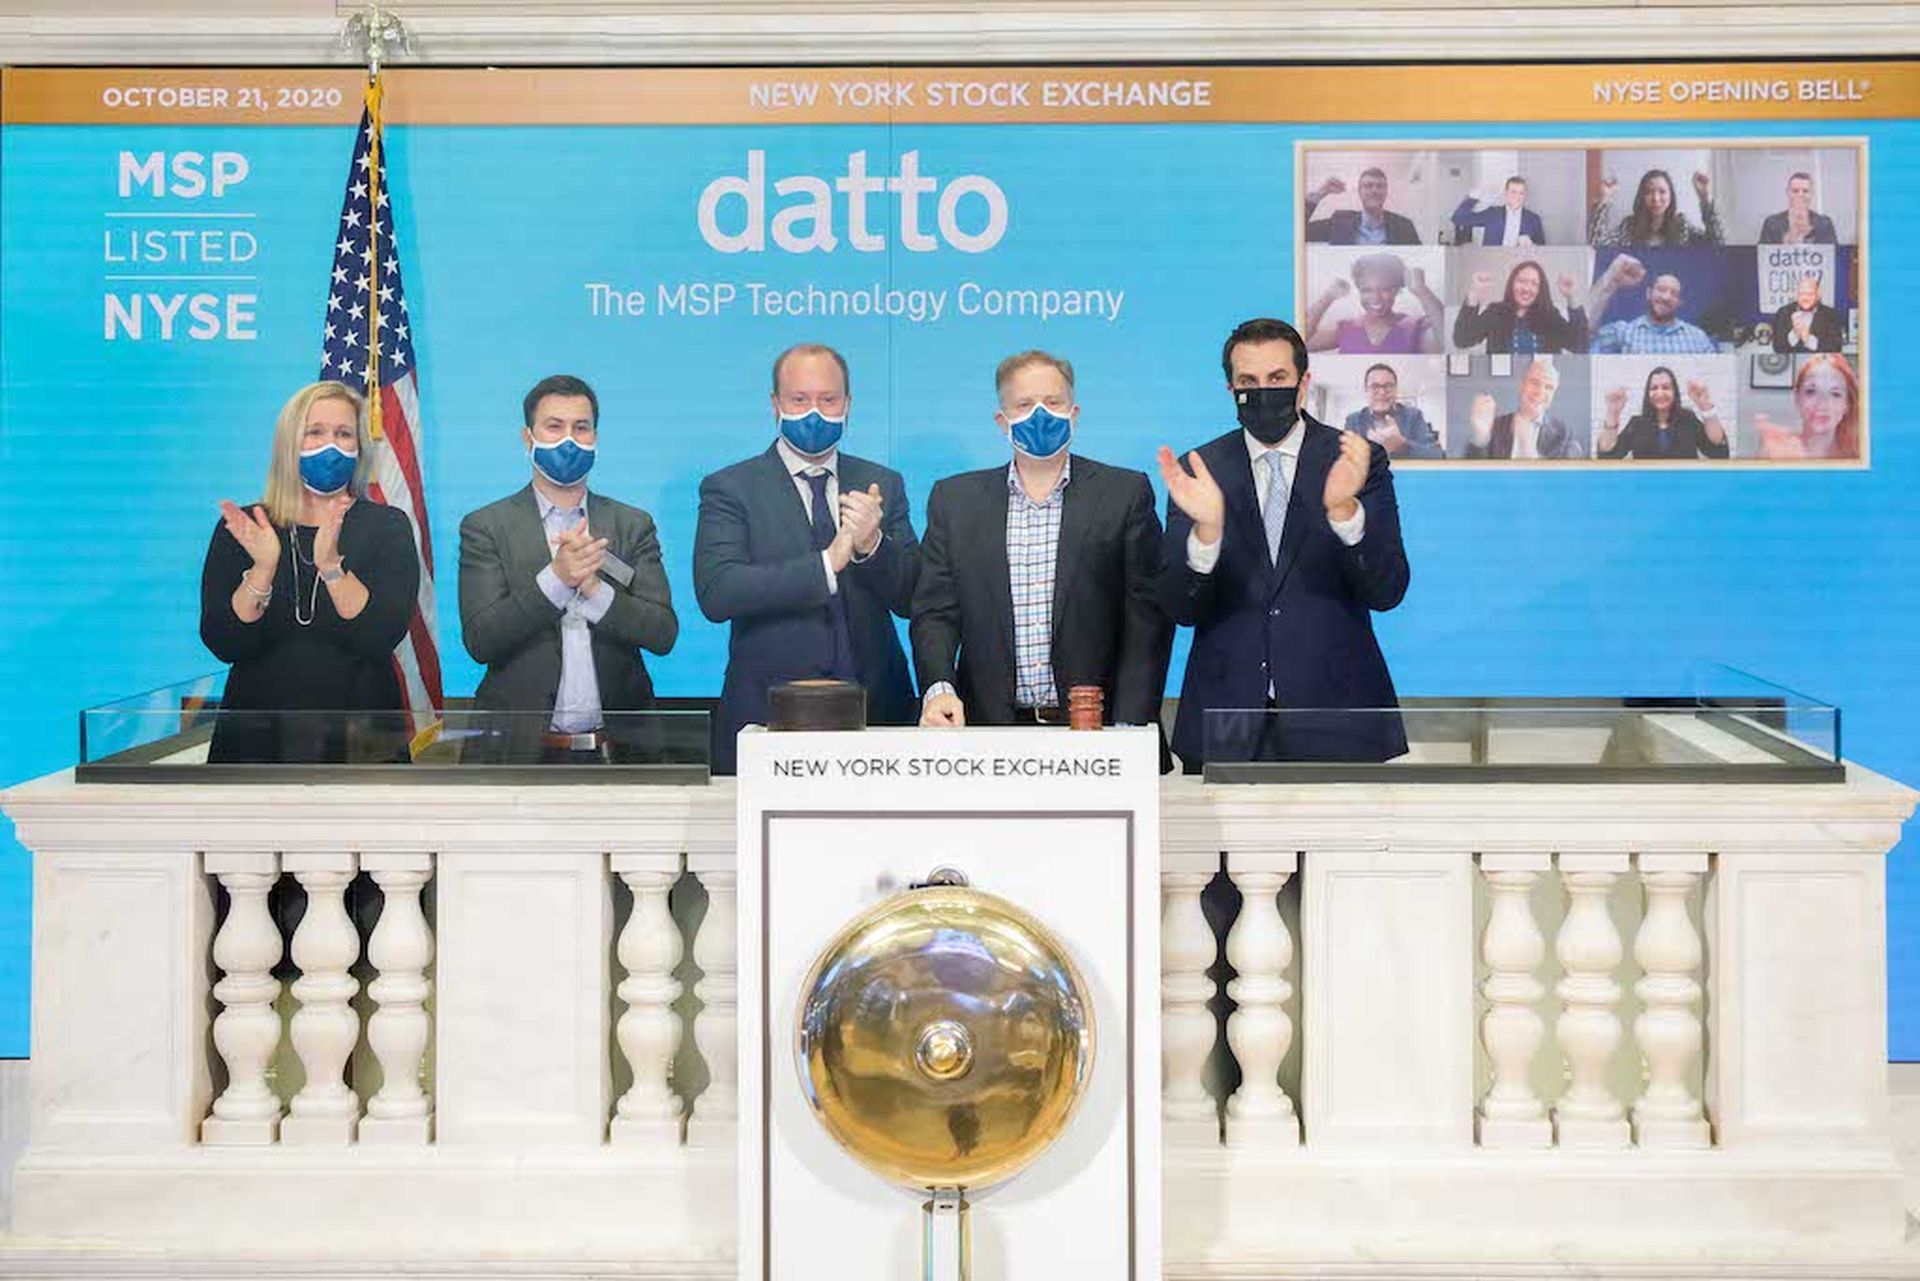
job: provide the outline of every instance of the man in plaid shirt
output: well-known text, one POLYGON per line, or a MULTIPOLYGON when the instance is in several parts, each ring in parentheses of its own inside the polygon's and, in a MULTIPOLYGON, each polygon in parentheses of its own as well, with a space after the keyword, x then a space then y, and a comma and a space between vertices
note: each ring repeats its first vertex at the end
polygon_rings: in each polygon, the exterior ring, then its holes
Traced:
MULTIPOLYGON (((1702 329, 1678 317, 1684 289, 1678 277, 1669 273, 1653 277, 1646 290, 1647 312, 1630 320, 1617 320, 1603 325, 1595 335, 1591 350, 1596 354, 1698 355, 1715 353, 1718 349, 1713 339, 1702 329)), ((1649 276, 1645 265, 1634 256, 1623 254, 1614 259, 1590 295, 1588 313, 1596 318, 1604 314, 1618 290, 1638 285, 1649 276)))
POLYGON ((942 479, 929 496, 921 567, 910 627, 915 664, 923 690, 922 725, 1066 724, 1069 690, 1082 684, 1102 687, 1109 724, 1157 724, 1171 630, 1154 599, 1162 530, 1146 475, 1101 463, 1068 450, 1078 419, 1071 364, 1046 352, 1026 351, 1002 361, 995 374, 1000 409, 994 417, 1013 448, 1011 462, 942 479))

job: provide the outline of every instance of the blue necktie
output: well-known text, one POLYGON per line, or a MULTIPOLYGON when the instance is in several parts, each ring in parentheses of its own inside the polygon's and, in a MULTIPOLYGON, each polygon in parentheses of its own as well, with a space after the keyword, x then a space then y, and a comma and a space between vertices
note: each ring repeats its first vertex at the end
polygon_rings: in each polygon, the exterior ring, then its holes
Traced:
MULTIPOLYGON (((827 675, 836 679, 851 680, 857 679, 846 606, 847 585, 843 577, 838 590, 831 596, 828 605, 834 642, 834 652, 827 675)), ((811 489, 811 526, 815 551, 824 551, 838 534, 827 492, 830 473, 822 469, 803 475, 811 489)))
POLYGON ((1276 565, 1283 534, 1289 497, 1289 490, 1282 467, 1283 453, 1278 449, 1273 449, 1261 456, 1268 470, 1269 480, 1265 501, 1262 506, 1262 518, 1267 540, 1270 561, 1276 565))

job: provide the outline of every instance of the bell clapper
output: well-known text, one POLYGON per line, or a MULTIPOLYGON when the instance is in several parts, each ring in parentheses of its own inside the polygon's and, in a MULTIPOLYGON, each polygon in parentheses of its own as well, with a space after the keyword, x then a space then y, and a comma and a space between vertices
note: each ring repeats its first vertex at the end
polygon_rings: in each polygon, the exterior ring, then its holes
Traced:
POLYGON ((929 1189, 931 1198, 924 1206, 923 1281, 971 1281, 970 1232, 970 1209, 959 1187, 929 1189))

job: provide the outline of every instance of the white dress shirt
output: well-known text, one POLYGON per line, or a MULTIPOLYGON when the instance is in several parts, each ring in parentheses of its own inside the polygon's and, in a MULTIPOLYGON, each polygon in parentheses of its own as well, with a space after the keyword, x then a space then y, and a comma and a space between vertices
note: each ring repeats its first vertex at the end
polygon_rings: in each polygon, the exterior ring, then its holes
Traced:
POLYGON ((1505 206, 1502 242, 1503 246, 1518 246, 1521 233, 1522 211, 1505 206))
MULTIPOLYGON (((808 475, 824 470, 827 474, 826 493, 835 527, 839 526, 839 487, 837 471, 838 461, 837 446, 819 461, 808 461, 781 436, 776 438, 776 450, 796 488, 810 524, 812 520, 812 488, 808 475)), ((828 552, 823 549, 821 555, 830 595, 837 594, 837 577, 828 552)), ((856 552, 852 559, 854 563, 863 563, 876 554, 883 533, 879 533, 873 548, 863 554, 856 552)))
MULTIPOLYGON (((595 581, 595 592, 590 596, 561 582, 550 563, 536 577, 543 594, 562 612, 559 622, 561 641, 561 672, 549 728, 559 733, 582 733, 601 728, 603 721, 601 700, 592 655, 590 626, 604 618, 614 598, 611 584, 595 581)), ((562 510, 535 487, 535 495, 550 551, 556 549, 561 535, 587 520, 586 505, 562 510)))
MULTIPOLYGON (((1290 494, 1295 479, 1299 452, 1305 435, 1303 420, 1296 420, 1295 425, 1277 445, 1266 446, 1250 433, 1242 432, 1255 485, 1258 509, 1264 512, 1271 472, 1262 460, 1267 453, 1277 451, 1282 455, 1281 469, 1290 494)), ((1187 541, 1187 559, 1189 568, 1198 573, 1211 573, 1217 564, 1224 538, 1211 544, 1200 543, 1196 531, 1190 531, 1187 541)), ((1365 529, 1365 507, 1356 503, 1356 512, 1344 521, 1328 520, 1329 526, 1344 545, 1353 546, 1362 542, 1365 529)))

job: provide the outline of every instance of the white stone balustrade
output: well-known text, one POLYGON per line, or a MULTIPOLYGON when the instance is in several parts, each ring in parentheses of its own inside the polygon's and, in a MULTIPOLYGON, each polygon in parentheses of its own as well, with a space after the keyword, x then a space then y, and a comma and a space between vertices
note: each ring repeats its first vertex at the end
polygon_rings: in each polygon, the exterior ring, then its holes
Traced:
MULTIPOLYGON (((1670 1245, 1704 1259, 1723 1249, 1782 1268, 1900 1248, 1902 1181, 1886 1140, 1884 860, 1915 797, 1856 767, 1845 784, 1722 787, 1632 784, 1209 787, 1183 777, 1163 782, 1162 1026, 1169 1274, 1286 1275, 1292 1259, 1390 1275, 1407 1259, 1470 1261, 1493 1230, 1560 1261, 1670 1245), (1211 927, 1201 894, 1223 866, 1243 899, 1230 925, 1211 927), (1213 967, 1225 960, 1234 1011, 1221 1025, 1213 967), (1227 1094, 1208 1066, 1230 1051, 1242 1080, 1227 1094)), ((34 1049, 29 1146, 14 1181, 13 1231, 22 1238, 236 1259, 264 1250, 333 1259, 616 1258, 658 1275, 727 1275, 733 1240, 736 991, 733 788, 457 786, 80 786, 54 775, 0 797, 36 860, 34 1049), (267 893, 284 876, 308 891, 285 992, 267 893), (341 897, 357 868, 384 896, 378 924, 361 940, 341 897), (669 892, 687 873, 707 900, 697 929, 669 892), (359 1036, 379 1068, 377 1090, 348 1076, 359 1036), (677 968, 689 956, 698 972, 689 1020, 677 968), (689 1037, 707 1082, 676 1079, 689 1037), (354 963, 364 943, 373 978, 357 996, 354 963), (632 892, 632 914, 615 922, 616 880, 632 892), (229 900, 216 932, 215 885, 229 900)))

